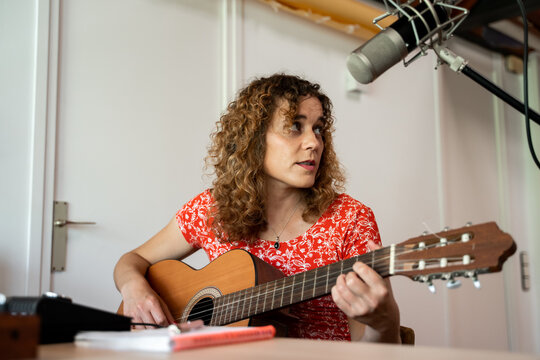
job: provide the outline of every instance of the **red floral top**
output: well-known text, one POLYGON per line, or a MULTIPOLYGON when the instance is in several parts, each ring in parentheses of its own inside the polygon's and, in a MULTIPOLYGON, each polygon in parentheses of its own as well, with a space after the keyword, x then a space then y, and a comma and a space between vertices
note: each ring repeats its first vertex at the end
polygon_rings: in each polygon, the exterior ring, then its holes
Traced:
MULTIPOLYGON (((348 195, 342 194, 333 202, 313 226, 302 235, 281 244, 278 250, 274 248, 274 242, 260 239, 251 245, 243 241, 227 242, 220 242, 207 225, 207 212, 213 201, 210 191, 206 190, 183 206, 176 214, 177 223, 186 240, 195 248, 203 248, 211 261, 228 251, 234 249, 243 249, 247 251, 280 270, 286 275, 292 275, 365 253, 367 241, 371 238, 376 244, 380 244, 379 232, 372 210, 348 195)), ((291 315, 298 317, 299 321, 294 325, 289 327, 289 336, 293 337, 334 340, 350 340, 350 335, 347 317, 333 302, 330 294, 323 297, 291 306, 290 311, 291 315)))

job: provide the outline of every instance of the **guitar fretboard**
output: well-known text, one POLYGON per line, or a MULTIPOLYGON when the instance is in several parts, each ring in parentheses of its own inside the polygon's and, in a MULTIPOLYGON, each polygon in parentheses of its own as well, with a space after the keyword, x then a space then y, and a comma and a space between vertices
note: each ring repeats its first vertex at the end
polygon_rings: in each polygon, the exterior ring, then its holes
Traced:
POLYGON ((394 246, 383 248, 322 267, 286 277, 222 296, 215 299, 214 307, 210 325, 216 326, 229 324, 256 315, 323 296, 329 293, 340 275, 351 271, 355 262, 360 261, 368 265, 383 277, 393 273, 394 246))

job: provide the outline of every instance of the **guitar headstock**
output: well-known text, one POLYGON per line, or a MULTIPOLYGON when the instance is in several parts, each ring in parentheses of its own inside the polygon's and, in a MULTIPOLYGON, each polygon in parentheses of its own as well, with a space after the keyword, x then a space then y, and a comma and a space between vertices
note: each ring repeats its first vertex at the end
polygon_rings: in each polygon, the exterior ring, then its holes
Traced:
POLYGON ((448 287, 453 287, 455 277, 464 277, 473 278, 475 286, 479 287, 477 280, 477 274, 501 271, 504 261, 516 251, 516 246, 511 236, 501 230, 494 221, 482 224, 472 225, 457 229, 448 230, 435 234, 423 235, 419 237, 413 238, 396 245, 394 267, 395 275, 404 275, 415 281, 424 282, 430 284, 430 290, 434 292, 431 282, 435 279, 449 280, 448 287))

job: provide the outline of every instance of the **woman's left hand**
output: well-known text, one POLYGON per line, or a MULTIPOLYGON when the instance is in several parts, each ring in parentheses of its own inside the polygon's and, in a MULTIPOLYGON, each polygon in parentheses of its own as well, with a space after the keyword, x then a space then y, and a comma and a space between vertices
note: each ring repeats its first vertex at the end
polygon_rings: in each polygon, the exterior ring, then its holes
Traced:
MULTIPOLYGON (((358 340, 379 342, 400 343, 399 328, 400 328, 399 309, 393 295, 389 280, 382 277, 366 264, 357 261, 353 266, 353 271, 339 276, 335 285, 332 289, 332 297, 337 306, 352 320, 367 325, 363 334, 354 334, 351 326, 351 340, 358 340)), ((380 248, 374 242, 368 241, 368 249, 373 250, 380 248)))

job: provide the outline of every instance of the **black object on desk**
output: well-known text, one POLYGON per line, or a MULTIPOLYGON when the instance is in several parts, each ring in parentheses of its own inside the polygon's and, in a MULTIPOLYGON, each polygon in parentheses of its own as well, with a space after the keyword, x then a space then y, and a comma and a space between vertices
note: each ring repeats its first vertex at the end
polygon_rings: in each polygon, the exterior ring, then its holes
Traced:
POLYGON ((113 313, 72 303, 71 299, 49 293, 39 297, 9 297, 3 305, 0 305, 0 312, 4 312, 12 315, 36 315, 40 317, 40 344, 46 344, 66 342, 72 342, 77 332, 82 331, 125 331, 130 330, 131 318, 113 313))

